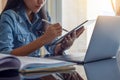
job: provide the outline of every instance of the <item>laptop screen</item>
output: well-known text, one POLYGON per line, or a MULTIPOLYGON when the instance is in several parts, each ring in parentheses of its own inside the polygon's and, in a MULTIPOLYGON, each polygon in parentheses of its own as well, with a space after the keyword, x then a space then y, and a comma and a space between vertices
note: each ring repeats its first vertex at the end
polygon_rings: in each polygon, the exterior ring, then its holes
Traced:
POLYGON ((85 62, 93 61, 101 59, 109 58, 115 56, 118 50, 119 45, 119 41, 120 41, 117 35, 118 35, 118 32, 120 35, 120 17, 110 16, 99 16, 97 19, 92 35, 90 41, 87 51, 85 58, 85 62))

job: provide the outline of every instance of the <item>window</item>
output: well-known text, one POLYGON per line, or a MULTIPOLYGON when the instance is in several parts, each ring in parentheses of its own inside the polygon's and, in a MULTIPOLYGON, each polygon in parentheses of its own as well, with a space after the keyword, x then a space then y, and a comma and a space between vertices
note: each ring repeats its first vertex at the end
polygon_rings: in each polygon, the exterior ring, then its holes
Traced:
POLYGON ((114 12, 111 4, 111 0, 87 0, 87 18, 90 19, 96 19, 98 15, 114 15, 114 12))
POLYGON ((62 21, 61 22, 62 18, 61 15, 62 17, 62 7, 61 6, 62 0, 47 0, 47 5, 48 11, 52 19, 52 23, 57 22, 61 23, 62 21))
MULTIPOLYGON (((65 29, 70 30, 72 29, 81 23, 86 20, 87 12, 86 13, 87 9, 87 0, 74 0, 76 1, 72 0, 62 0, 62 25, 65 29)), ((83 34, 76 40, 70 49, 65 52, 70 54, 75 53, 84 52, 86 48, 86 39, 87 41, 86 36, 87 38, 86 33, 86 29, 83 34)))

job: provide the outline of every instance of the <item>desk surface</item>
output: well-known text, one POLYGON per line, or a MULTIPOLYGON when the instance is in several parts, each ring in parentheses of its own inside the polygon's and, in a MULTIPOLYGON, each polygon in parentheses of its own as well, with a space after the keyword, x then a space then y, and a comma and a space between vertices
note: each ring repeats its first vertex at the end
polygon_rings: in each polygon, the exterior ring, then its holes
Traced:
POLYGON ((118 61, 117 63, 116 58, 111 58, 113 59, 109 59, 95 62, 84 64, 81 68, 79 65, 77 69, 79 70, 77 70, 82 77, 86 80, 120 80, 120 71, 118 65, 118 61))

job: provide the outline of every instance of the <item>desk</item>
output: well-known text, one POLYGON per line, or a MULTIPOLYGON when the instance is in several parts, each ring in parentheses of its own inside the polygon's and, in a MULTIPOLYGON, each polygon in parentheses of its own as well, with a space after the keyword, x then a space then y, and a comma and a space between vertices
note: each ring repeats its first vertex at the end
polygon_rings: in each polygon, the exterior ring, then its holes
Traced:
POLYGON ((84 80, 87 80, 87 78, 84 67, 83 65, 75 65, 76 69, 76 70, 84 80))
POLYGON ((77 65, 76 68, 77 66, 77 70, 79 73, 84 79, 85 80, 120 80, 120 73, 116 59, 117 58, 111 58, 113 59, 109 59, 95 62, 85 64, 81 66, 82 65, 77 65))

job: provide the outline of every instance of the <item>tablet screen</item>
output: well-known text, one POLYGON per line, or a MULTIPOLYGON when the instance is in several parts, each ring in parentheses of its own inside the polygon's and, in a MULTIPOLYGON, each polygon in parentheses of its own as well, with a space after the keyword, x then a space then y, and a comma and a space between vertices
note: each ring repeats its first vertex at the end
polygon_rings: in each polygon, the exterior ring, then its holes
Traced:
POLYGON ((74 31, 79 29, 83 27, 85 23, 89 22, 89 20, 87 20, 83 22, 76 27, 72 29, 72 30, 68 32, 64 35, 60 37, 54 42, 52 43, 55 44, 56 44, 62 41, 66 35, 70 34, 74 31))

